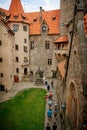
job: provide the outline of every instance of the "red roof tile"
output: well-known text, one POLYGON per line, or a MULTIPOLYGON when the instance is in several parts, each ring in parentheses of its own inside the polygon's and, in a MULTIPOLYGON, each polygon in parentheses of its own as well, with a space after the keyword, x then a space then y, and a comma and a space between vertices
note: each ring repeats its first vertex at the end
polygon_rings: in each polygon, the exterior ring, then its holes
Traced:
MULTIPOLYGON (((50 11, 42 11, 42 21, 45 20, 47 24, 49 29, 48 34, 59 34, 59 22, 60 14, 60 10, 52 10, 50 11), (52 20, 53 16, 55 16, 55 17, 54 21, 53 18, 52 20)), ((32 13, 28 13, 26 14, 29 20, 30 26, 30 35, 36 34, 40 34, 41 23, 40 22, 40 12, 30 12, 32 13), (36 18, 37 18, 36 22, 32 21, 36 18)))
POLYGON ((84 17, 84 22, 85 32, 87 36, 87 12, 84 17))
MULTIPOLYGON (((30 26, 30 35, 36 35, 41 34, 40 29, 41 29, 40 16, 40 12, 36 12, 24 13, 24 11, 21 4, 20 0, 12 0, 10 7, 8 11, 7 10, 3 10, 6 14, 8 16, 7 18, 7 22, 23 22, 28 23, 30 24, 29 28, 30 26), (36 19, 36 21, 33 20, 36 19)), ((60 10, 53 10, 49 11, 42 11, 42 21, 45 20, 48 26, 49 30, 48 29, 48 34, 59 34, 59 22, 60 14, 60 10)))
POLYGON ((24 14, 24 11, 21 3, 20 0, 12 0, 10 5, 9 12, 12 14, 19 15, 20 14, 24 14))
POLYGON ((60 37, 56 39, 55 43, 62 43, 65 42, 63 43, 68 42, 68 36, 60 36, 60 37))
POLYGON ((65 60, 63 61, 59 63, 58 62, 58 67, 61 75, 63 79, 65 76, 65 66, 66 60, 65 60))
POLYGON ((7 11, 5 11, 5 12, 8 17, 7 22, 11 21, 9 22, 11 22, 15 21, 13 22, 23 22, 28 23, 28 20, 25 14, 20 0, 12 0, 10 6, 9 10, 7 11), (16 17, 16 18, 15 19, 15 17, 16 17))

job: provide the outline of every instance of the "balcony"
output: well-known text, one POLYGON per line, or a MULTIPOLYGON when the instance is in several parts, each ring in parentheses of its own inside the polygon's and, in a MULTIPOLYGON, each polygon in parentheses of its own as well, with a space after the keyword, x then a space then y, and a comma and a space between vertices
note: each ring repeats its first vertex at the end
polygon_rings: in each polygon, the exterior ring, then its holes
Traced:
POLYGON ((67 49, 55 49, 54 52, 56 54, 66 55, 64 54, 68 55, 69 50, 67 49))

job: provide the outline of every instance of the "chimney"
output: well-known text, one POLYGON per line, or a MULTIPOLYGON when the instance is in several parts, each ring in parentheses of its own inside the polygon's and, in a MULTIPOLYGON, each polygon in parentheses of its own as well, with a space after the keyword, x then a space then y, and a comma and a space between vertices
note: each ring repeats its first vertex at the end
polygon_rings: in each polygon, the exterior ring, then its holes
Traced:
POLYGON ((40 23, 42 23, 42 11, 43 11, 41 6, 40 9, 40 23))

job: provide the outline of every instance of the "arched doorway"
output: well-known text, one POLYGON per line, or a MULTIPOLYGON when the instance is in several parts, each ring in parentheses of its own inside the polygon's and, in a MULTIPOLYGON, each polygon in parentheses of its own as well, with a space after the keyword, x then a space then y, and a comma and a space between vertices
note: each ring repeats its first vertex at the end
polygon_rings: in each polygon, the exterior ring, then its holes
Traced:
POLYGON ((24 75, 27 75, 27 68, 24 68, 24 75))
POLYGON ((77 97, 75 87, 73 83, 71 82, 68 90, 67 97, 67 108, 66 113, 69 118, 73 128, 75 128, 75 130, 76 130, 77 124, 77 97))

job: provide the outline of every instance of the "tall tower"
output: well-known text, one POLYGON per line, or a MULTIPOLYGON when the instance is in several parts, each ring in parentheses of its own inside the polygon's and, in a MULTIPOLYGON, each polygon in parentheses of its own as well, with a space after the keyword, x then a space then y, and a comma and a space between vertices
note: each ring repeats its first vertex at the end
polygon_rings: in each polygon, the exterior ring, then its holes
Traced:
POLYGON ((14 49, 14 66, 13 64, 14 68, 14 81, 17 82, 15 81, 19 79, 20 80, 21 80, 23 76, 27 76, 29 72, 29 43, 28 45, 29 41, 29 25, 28 18, 26 16, 26 14, 25 14, 20 0, 12 0, 10 6, 7 16, 7 22, 11 28, 14 32, 15 33, 14 37, 14 41, 15 43, 13 47, 14 49))

